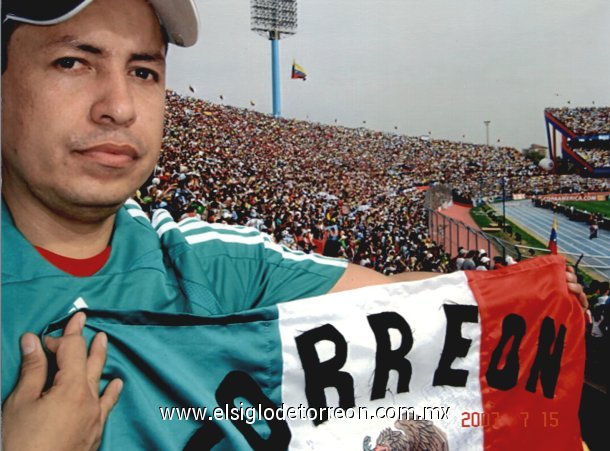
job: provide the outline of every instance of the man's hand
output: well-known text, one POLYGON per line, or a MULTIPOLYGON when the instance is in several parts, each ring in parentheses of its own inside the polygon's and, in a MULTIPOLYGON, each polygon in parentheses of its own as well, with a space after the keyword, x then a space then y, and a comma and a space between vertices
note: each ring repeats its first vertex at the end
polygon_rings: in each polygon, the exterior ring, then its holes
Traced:
POLYGON ((87 354, 85 341, 81 334, 86 318, 83 313, 77 313, 70 319, 61 338, 46 340, 47 347, 56 354, 58 370, 51 388, 43 393, 47 372, 47 360, 38 337, 30 333, 25 334, 21 340, 22 357, 21 374, 17 386, 5 402, 3 410, 3 448, 7 451, 20 450, 64 449, 75 450, 93 450, 99 447, 104 425, 109 412, 117 401, 123 382, 119 379, 112 380, 102 396, 98 395, 100 378, 106 358, 107 336, 102 333, 96 335, 87 354))
POLYGON ((566 274, 566 278, 568 286, 569 291, 576 296, 582 308, 586 310, 588 307, 588 301, 583 288, 578 282, 577 277, 573 268, 567 265, 566 274))

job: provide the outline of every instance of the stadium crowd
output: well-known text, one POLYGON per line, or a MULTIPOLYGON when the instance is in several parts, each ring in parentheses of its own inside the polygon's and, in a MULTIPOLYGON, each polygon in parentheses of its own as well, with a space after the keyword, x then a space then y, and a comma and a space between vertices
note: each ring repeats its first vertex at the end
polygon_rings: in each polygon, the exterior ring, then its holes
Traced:
POLYGON ((574 108, 566 107, 560 108, 548 108, 544 111, 549 113, 576 134, 579 135, 606 134, 610 133, 610 107, 578 107, 574 108))
POLYGON ((499 181, 505 176, 507 193, 576 192, 608 188, 608 182, 571 176, 549 176, 515 149, 409 137, 393 134, 277 118, 253 111, 214 104, 168 91, 162 155, 153 175, 140 189, 136 198, 147 212, 160 207, 166 208, 176 219, 197 215, 207 221, 251 226, 270 234, 276 241, 294 249, 341 257, 387 274, 420 270, 446 272, 456 268, 442 246, 438 246, 429 238, 424 193, 430 185, 443 184, 455 187, 457 197, 468 199, 486 199, 499 196, 503 190, 499 181))
POLYGON ((577 153, 593 166, 598 167, 610 167, 610 149, 576 149, 577 153))

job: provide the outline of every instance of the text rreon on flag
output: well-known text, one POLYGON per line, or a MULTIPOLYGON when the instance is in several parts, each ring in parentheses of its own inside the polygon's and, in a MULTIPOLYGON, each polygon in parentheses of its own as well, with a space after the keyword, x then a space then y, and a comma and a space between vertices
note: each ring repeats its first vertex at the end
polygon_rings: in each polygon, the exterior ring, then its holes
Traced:
MULTIPOLYGON (((138 311, 88 311, 84 334, 89 341, 100 330, 108 335, 108 357, 102 383, 121 376, 125 383, 120 399, 108 418, 101 449, 211 449, 218 445, 227 449, 379 449, 394 442, 407 449, 415 443, 433 443, 428 449, 487 450, 524 449, 578 449, 582 446, 578 413, 584 370, 584 321, 581 309, 566 287, 564 258, 546 255, 495 271, 462 271, 417 282, 382 285, 274 305, 225 316, 200 316, 193 314, 162 314, 138 311), (284 415, 264 416, 274 410, 284 415), (289 415, 301 409, 307 415, 289 415), (175 413, 177 419, 169 422, 168 415, 175 413)), ((65 319, 48 327, 46 335, 60 336, 65 319)))

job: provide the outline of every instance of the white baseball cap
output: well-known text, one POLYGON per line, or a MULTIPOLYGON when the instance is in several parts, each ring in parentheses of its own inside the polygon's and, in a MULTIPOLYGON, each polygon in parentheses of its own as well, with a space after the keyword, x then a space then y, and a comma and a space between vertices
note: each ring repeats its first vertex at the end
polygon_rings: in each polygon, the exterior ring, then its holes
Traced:
MULTIPOLYGON (((18 22, 36 25, 55 25, 68 20, 76 15, 95 0, 2 0, 2 23, 12 20, 18 22)), ((198 15, 194 0, 147 0, 153 7, 161 24, 167 33, 170 42, 178 46, 187 47, 194 45, 198 36, 198 15)))

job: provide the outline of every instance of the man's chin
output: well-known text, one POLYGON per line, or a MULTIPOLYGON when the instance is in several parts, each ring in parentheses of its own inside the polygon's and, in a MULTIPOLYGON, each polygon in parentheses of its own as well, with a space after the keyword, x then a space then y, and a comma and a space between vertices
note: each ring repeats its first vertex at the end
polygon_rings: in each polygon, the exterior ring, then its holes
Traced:
POLYGON ((77 198, 62 202, 52 202, 51 209, 64 218, 74 221, 84 223, 96 223, 104 221, 115 214, 123 205, 128 197, 116 196, 94 197, 88 197, 80 196, 77 198))
POLYGON ((115 214, 120 209, 123 204, 123 202, 117 204, 89 205, 78 205, 64 211, 63 212, 64 216, 75 221, 86 223, 96 223, 104 221, 115 214))

